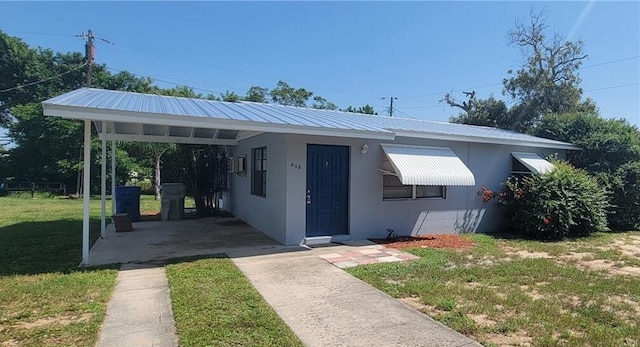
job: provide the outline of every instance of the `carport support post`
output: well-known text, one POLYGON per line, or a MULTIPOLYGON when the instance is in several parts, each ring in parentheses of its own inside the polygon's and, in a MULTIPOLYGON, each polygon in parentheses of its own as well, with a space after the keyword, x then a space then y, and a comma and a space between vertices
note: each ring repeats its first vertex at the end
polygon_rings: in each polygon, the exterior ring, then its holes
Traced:
POLYGON ((116 153, 116 141, 112 139, 111 144, 111 200, 112 214, 116 213, 115 197, 116 177, 116 159, 115 161, 116 153))
POLYGON ((90 195, 90 168, 91 146, 91 120, 85 120, 84 129, 84 148, 83 171, 83 184, 84 188, 83 201, 83 226, 82 249, 82 265, 88 265, 89 261, 89 217, 90 195))
POLYGON ((106 137, 106 122, 102 120, 102 124, 101 128, 102 132, 101 153, 101 237, 104 238, 105 237, 106 223, 106 137))

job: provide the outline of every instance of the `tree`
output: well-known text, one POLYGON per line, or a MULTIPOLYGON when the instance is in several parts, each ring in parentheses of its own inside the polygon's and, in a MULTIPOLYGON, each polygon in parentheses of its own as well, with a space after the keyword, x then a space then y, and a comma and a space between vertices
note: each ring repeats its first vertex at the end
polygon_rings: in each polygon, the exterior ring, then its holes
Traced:
POLYGON ((334 104, 333 103, 328 101, 324 98, 320 96, 316 96, 313 98, 314 102, 311 106, 315 109, 320 109, 335 110, 339 108, 334 104))
POLYGON ((127 71, 122 71, 113 75, 105 69, 99 69, 93 73, 93 85, 99 88, 114 90, 122 90, 140 93, 159 93, 159 88, 152 85, 153 82, 151 78, 147 77, 141 78, 127 71))
POLYGON ((579 41, 574 42, 568 41, 558 33, 554 33, 549 37, 547 33, 548 27, 542 12, 537 13, 531 12, 529 24, 517 21, 514 28, 509 32, 509 44, 520 49, 525 58, 525 62, 518 71, 509 70, 510 77, 503 80, 503 93, 510 96, 517 103, 512 113, 514 123, 511 128, 524 131, 534 126, 544 114, 577 111, 595 111, 595 106, 591 100, 581 102, 582 90, 579 86, 580 80, 578 70, 587 55, 583 53, 583 43, 579 41))
POLYGON ((203 95, 195 92, 193 88, 186 86, 178 86, 168 89, 164 89, 158 88, 154 90, 156 94, 171 96, 181 97, 188 98, 203 98, 203 95))
POLYGON ((352 107, 354 106, 349 106, 346 108, 341 111, 347 112, 356 113, 375 115, 377 115, 377 112, 375 112, 374 108, 368 104, 365 104, 367 105, 358 108, 352 107))
POLYGON ((151 155, 154 159, 154 180, 155 200, 160 200, 161 171, 162 165, 162 157, 165 152, 175 149, 175 144, 169 143, 145 143, 145 146, 151 155))
POLYGON ((463 92, 468 98, 468 100, 461 103, 457 102, 455 98, 451 96, 449 92, 439 101, 447 103, 450 106, 459 108, 465 112, 465 113, 470 114, 474 107, 476 100, 475 96, 477 92, 474 91, 470 92, 463 92))
POLYGON ((283 105, 302 107, 306 107, 306 103, 313 93, 303 88, 299 88, 297 89, 289 86, 286 82, 282 81, 278 81, 276 88, 272 89, 270 92, 271 97, 273 102, 283 105))
MULTIPOLYGON (((0 93, 0 126, 7 126, 11 120, 10 109, 15 106, 40 101, 80 87, 84 84, 83 71, 84 58, 80 53, 74 52, 63 54, 40 48, 31 48, 18 38, 9 36, 0 31, 0 90, 4 91, 0 93), (33 83, 43 80, 47 80, 41 83, 33 83)), ((100 71, 100 66, 96 69, 100 71)))
POLYGON ((267 88, 265 88, 257 86, 252 86, 248 90, 244 99, 246 101, 265 103, 267 103, 267 95, 269 95, 269 92, 267 88))
POLYGON ((454 99, 448 98, 449 94, 447 94, 444 99, 451 107, 458 107, 466 111, 457 116, 450 117, 449 121, 453 123, 484 126, 506 129, 510 129, 512 125, 512 121, 511 116, 506 105, 502 100, 498 100, 491 96, 487 99, 472 99, 467 103, 463 103, 462 107, 458 106, 454 99), (466 110, 464 106, 466 104, 466 110))
POLYGON ((161 171, 163 167, 163 156, 176 150, 176 144, 170 143, 140 142, 126 142, 121 145, 132 157, 137 158, 141 167, 145 168, 149 168, 153 167, 154 191, 156 200, 160 200, 161 171))
POLYGON ((40 103, 29 103, 24 105, 16 105, 11 109, 11 113, 16 120, 10 124, 8 132, 16 147, 11 150, 12 165, 11 176, 17 176, 24 180, 37 181, 46 180, 71 184, 69 178, 73 176, 78 168, 82 143, 82 125, 77 122, 63 120, 59 118, 42 116, 42 107, 40 103))
POLYGON ((630 229, 640 227, 640 186, 637 181, 640 176, 640 130, 623 119, 604 119, 593 113, 580 113, 576 112, 565 114, 548 114, 544 116, 538 126, 533 129, 534 135, 571 143, 581 147, 581 151, 572 151, 567 154, 567 159, 575 166, 586 170, 590 173, 597 176, 602 185, 608 186, 612 192, 611 200, 612 208, 607 217, 610 228, 618 230, 630 229))
POLYGON ((227 90, 224 94, 221 94, 221 97, 222 101, 229 102, 237 102, 241 100, 242 99, 239 95, 234 92, 231 92, 227 90))

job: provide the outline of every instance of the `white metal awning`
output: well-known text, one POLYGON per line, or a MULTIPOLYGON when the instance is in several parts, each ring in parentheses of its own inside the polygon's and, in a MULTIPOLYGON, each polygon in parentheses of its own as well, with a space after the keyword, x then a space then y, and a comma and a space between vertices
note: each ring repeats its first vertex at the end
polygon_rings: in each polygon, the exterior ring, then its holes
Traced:
POLYGON ((550 171, 554 168, 553 164, 543 158, 536 153, 522 152, 512 152, 512 156, 527 168, 533 173, 544 173, 550 171))
POLYGON ((414 146, 391 144, 381 144, 382 149, 389 160, 396 174, 404 185, 431 185, 454 186, 475 186, 475 180, 472 173, 455 153, 449 147, 430 147, 414 146))

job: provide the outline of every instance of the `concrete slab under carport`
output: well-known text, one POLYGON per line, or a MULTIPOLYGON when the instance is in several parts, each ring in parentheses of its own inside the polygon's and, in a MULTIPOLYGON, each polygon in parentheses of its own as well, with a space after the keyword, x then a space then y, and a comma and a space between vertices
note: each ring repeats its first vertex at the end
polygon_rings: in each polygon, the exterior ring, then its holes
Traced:
POLYGON ((104 238, 99 238, 90 250, 88 266, 93 266, 118 263, 161 262, 173 258, 234 252, 236 254, 254 255, 287 252, 302 251, 307 249, 296 246, 284 246, 243 222, 232 218, 207 217, 203 218, 178 220, 174 221, 148 221, 133 223, 133 231, 116 233, 113 224, 108 226, 104 238))

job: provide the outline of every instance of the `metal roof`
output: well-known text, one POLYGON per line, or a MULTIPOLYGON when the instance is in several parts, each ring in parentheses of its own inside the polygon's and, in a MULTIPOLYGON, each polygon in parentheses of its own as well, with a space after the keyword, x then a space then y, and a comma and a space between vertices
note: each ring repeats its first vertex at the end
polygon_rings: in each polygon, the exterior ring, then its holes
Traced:
POLYGON ((563 149, 579 149, 570 144, 506 130, 484 127, 430 121, 407 118, 389 117, 252 102, 227 102, 87 88, 86 87, 43 101, 44 114, 66 118, 93 120, 101 132, 101 121, 105 121, 107 138, 127 140, 148 140, 185 142, 195 140, 229 144, 263 132, 270 132, 393 140, 397 136, 475 142, 506 144, 563 149), (220 138, 222 130, 237 131, 231 136, 220 138))
POLYGON ((526 167, 533 173, 544 173, 550 171, 554 168, 553 164, 539 156, 539 155, 535 153, 517 152, 512 152, 512 156, 526 167))
POLYGON ((450 148, 444 147, 433 147, 413 146, 390 144, 380 144, 383 150, 398 177, 403 185, 431 185, 454 186, 475 186, 475 179, 472 173, 450 148))

